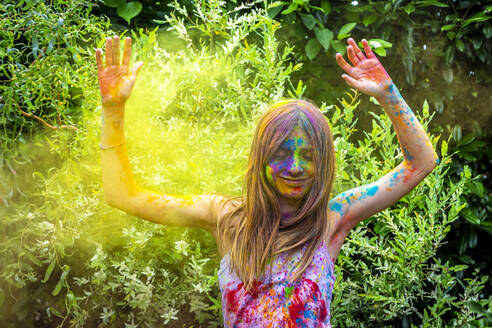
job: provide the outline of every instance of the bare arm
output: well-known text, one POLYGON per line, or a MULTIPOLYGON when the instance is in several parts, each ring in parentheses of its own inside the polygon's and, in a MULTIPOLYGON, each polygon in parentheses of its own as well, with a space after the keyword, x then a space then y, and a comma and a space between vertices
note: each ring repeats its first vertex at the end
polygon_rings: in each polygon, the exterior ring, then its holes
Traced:
POLYGON ((367 42, 363 40, 365 56, 352 39, 349 39, 349 45, 347 49, 348 56, 353 65, 349 65, 340 54, 337 54, 337 60, 340 66, 347 74, 342 75, 347 84, 377 99, 391 120, 400 144, 404 159, 398 166, 373 183, 349 190, 338 195, 330 201, 330 209, 337 222, 332 240, 332 248, 337 254, 349 230, 361 221, 386 208, 393 204, 409 192, 432 171, 437 164, 438 160, 437 156, 424 129, 402 97, 393 82, 371 50, 367 42))
POLYGON ((172 196, 140 188, 136 185, 128 157, 124 134, 124 120, 125 102, 129 97, 139 71, 143 63, 138 61, 130 70, 129 66, 131 55, 131 38, 126 38, 122 62, 120 62, 119 37, 106 38, 106 62, 103 66, 101 49, 96 49, 96 57, 102 101, 102 135, 101 139, 102 159, 102 176, 105 200, 110 205, 147 220, 158 223, 168 225, 198 227, 206 229, 215 234, 215 215, 221 200, 219 196, 208 195, 196 196, 172 196))

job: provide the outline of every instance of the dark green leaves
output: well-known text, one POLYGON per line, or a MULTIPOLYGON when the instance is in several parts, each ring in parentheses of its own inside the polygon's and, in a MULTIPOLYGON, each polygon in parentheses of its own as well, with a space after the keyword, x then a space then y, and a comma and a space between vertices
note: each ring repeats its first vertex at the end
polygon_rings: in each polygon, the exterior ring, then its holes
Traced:
POLYGON ((50 264, 45 272, 44 279, 40 282, 45 283, 49 280, 49 279, 54 268, 56 263, 56 258, 53 257, 53 258, 50 263, 50 264))
POLYGON ((346 38, 350 36, 350 33, 356 25, 358 23, 353 22, 352 23, 348 23, 344 25, 341 27, 337 36, 338 39, 340 40, 346 38))
POLYGON ((104 4, 107 6, 114 8, 116 8, 126 3, 126 0, 104 0, 104 4))
POLYGON ((313 15, 309 14, 301 14, 301 19, 303 23, 306 27, 309 30, 313 29, 313 28, 316 24, 316 20, 313 15))
POLYGON ((321 48, 321 46, 319 42, 318 42, 316 38, 311 38, 307 43, 305 47, 305 52, 307 57, 311 60, 315 58, 318 54, 321 48))
POLYGON ((53 296, 57 296, 61 290, 68 274, 70 270, 70 268, 68 265, 64 265, 63 267, 63 271, 60 277, 58 282, 55 287, 52 293, 53 296))
POLYGON ((142 5, 140 2, 136 1, 132 1, 118 6, 117 11, 118 15, 124 19, 129 25, 130 23, 132 18, 136 17, 141 11, 142 9, 142 5))
POLYGON ((318 41, 325 50, 328 50, 333 39, 333 32, 326 28, 322 28, 324 29, 315 29, 315 34, 318 41))

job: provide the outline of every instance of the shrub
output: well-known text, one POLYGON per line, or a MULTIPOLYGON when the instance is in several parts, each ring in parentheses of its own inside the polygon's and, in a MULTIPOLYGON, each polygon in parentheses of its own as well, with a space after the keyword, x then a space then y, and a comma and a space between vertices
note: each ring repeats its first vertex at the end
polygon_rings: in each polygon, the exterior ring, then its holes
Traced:
MULTIPOLYGON (((19 146, 16 151, 33 157, 33 162, 14 162, 11 175, 3 168, 0 181, 6 181, 11 193, 0 209, 0 245, 3 252, 0 261, 0 319, 8 327, 63 326, 155 327, 174 323, 177 317, 182 325, 221 326, 220 296, 217 281, 218 258, 213 237, 201 230, 163 227, 134 218, 103 203, 98 143, 100 122, 99 113, 92 107, 98 98, 96 85, 86 93, 90 98, 80 106, 82 118, 78 131, 55 130, 36 134, 32 143, 19 146)), ((159 38, 156 32, 134 32, 136 54, 146 62, 127 107, 126 130, 131 163, 138 185, 172 194, 196 194, 210 191, 239 196, 250 142, 257 116, 268 102, 288 92, 300 96, 304 86, 289 87, 289 75, 294 69, 288 62, 290 46, 281 51, 275 37, 276 23, 261 13, 235 17, 233 28, 222 30, 220 39, 213 40, 214 50, 210 48, 210 39, 200 47, 200 36, 191 35, 182 23, 183 12, 176 6, 175 16, 170 17, 171 24, 185 42, 180 45, 165 34, 168 50, 154 46, 159 38)), ((459 326, 487 320, 476 311, 489 307, 480 292, 487 278, 472 275, 459 287, 455 274, 464 270, 464 266, 450 266, 435 258, 435 253, 463 206, 459 196, 471 177, 467 168, 448 188, 443 187, 451 158, 443 145, 440 164, 428 178, 400 202, 356 227, 345 244, 336 264, 337 281, 332 306, 334 326, 392 326, 398 320, 406 320, 406 324, 433 326, 445 322, 459 326), (463 288, 459 298, 449 297, 452 288, 463 288)), ((373 180, 397 164, 402 157, 388 117, 373 113, 372 128, 361 141, 355 142, 358 102, 357 95, 349 93, 338 105, 320 105, 332 125, 337 153, 338 175, 336 192, 373 180)), ((425 105, 423 119, 426 125, 430 118, 425 105)), ((434 145, 439 138, 431 136, 434 145)))
POLYGON ((103 38, 109 26, 108 20, 90 15, 91 11, 95 4, 83 0, 65 1, 59 0, 46 2, 41 0, 27 1, 20 1, 5 0, 0 5, 0 80, 0 124, 1 128, 0 143, 0 166, 4 163, 4 159, 16 157, 12 151, 14 143, 25 142, 25 138, 42 125, 51 129, 68 128, 77 129, 72 124, 84 99, 86 90, 94 89, 97 83, 94 79, 95 69, 87 57, 92 57, 94 40, 103 38))

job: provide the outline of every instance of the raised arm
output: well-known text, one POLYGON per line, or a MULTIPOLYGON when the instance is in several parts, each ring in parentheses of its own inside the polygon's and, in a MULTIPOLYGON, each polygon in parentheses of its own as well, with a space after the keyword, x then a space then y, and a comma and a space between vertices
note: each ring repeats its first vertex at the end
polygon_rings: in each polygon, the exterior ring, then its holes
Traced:
POLYGON ((348 57, 353 65, 349 65, 340 53, 335 56, 339 65, 347 74, 341 75, 347 84, 370 96, 374 96, 390 118, 397 135, 403 155, 403 161, 391 171, 373 183, 349 190, 338 195, 330 201, 329 207, 336 222, 334 234, 332 238, 332 251, 337 253, 350 229, 366 218, 392 205, 410 191, 431 172, 438 162, 437 156, 422 126, 400 94, 393 82, 379 61, 373 53, 367 41, 362 39, 365 55, 359 48, 353 39, 349 39, 347 50, 348 57))
POLYGON ((102 49, 96 49, 96 58, 102 101, 102 135, 100 147, 102 151, 102 176, 105 200, 110 205, 123 210, 138 217, 158 223, 169 225, 197 227, 206 229, 215 234, 215 214, 220 202, 219 196, 207 195, 183 197, 178 197, 142 189, 136 185, 128 158, 124 135, 124 119, 125 103, 130 95, 138 73, 144 62, 138 62, 130 70, 131 46, 131 39, 126 37, 122 61, 120 64, 120 42, 118 36, 106 39, 105 66, 102 62, 102 49))

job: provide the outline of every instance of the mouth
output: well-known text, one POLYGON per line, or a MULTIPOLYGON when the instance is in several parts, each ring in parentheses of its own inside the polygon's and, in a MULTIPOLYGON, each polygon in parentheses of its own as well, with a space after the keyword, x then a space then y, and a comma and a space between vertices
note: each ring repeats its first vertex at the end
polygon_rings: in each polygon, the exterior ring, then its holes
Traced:
POLYGON ((299 178, 295 179, 291 178, 279 177, 288 184, 302 184, 310 180, 310 178, 299 178))

